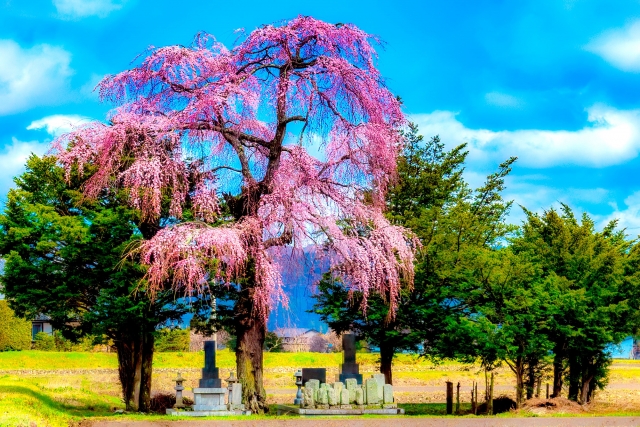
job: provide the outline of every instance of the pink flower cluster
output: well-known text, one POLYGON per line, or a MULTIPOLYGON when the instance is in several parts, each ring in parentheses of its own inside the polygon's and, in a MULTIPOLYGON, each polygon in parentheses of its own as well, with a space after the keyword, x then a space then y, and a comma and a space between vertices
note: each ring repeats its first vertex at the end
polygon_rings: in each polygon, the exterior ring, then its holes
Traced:
POLYGON ((285 258, 272 256, 278 247, 321 245, 335 272, 344 276, 350 287, 367 295, 372 291, 387 296, 394 307, 401 286, 412 283, 414 253, 417 243, 408 231, 390 224, 383 216, 384 195, 396 172, 396 159, 403 146, 399 130, 406 123, 399 102, 387 88, 375 65, 376 55, 369 36, 351 24, 335 25, 301 16, 278 26, 266 25, 252 32, 230 51, 206 34, 198 35, 192 46, 153 47, 135 68, 104 79, 99 87, 101 96, 119 105, 110 115, 110 124, 92 123, 59 138, 55 144, 61 164, 69 171, 90 164, 97 169, 85 186, 90 197, 109 187, 127 188, 131 202, 149 222, 160 217, 166 197, 170 200, 170 215, 180 218, 187 203, 201 223, 185 223, 163 229, 141 246, 143 260, 149 264, 148 279, 152 290, 171 284, 187 293, 203 291, 211 280, 229 283, 245 274, 248 259, 255 263, 255 305, 264 313, 276 301, 285 299, 280 276, 285 258), (218 217, 222 188, 236 176, 241 187, 235 198, 239 207, 231 224, 215 227, 208 225, 218 217))

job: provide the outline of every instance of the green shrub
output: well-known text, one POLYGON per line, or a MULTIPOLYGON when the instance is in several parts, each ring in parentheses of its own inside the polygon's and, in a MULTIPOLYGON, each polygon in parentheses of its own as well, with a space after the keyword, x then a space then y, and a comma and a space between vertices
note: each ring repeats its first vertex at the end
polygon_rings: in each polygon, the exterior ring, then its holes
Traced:
POLYGON ((179 352, 183 351, 188 352, 190 342, 189 329, 172 329, 166 328, 159 331, 155 341, 155 351, 162 352, 179 352))
POLYGON ((15 316, 13 311, 5 300, 0 300, 0 351, 21 350, 26 350, 30 349, 31 343, 31 330, 32 326, 30 321, 19 318, 15 316))
POLYGON ((34 349, 44 351, 56 351, 56 342, 54 336, 48 334, 44 332, 39 332, 35 335, 34 342, 34 349))

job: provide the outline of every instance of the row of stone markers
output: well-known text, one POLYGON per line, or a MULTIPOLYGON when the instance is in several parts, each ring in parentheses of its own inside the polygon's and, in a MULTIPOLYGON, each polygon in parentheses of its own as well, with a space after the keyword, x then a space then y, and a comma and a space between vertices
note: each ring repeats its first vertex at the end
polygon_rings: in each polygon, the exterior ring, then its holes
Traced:
POLYGON ((347 409, 372 409, 376 408, 393 409, 397 408, 393 395, 393 387, 389 384, 385 384, 383 374, 376 374, 366 380, 364 386, 357 384, 357 380, 352 378, 346 379, 344 384, 341 382, 335 382, 331 384, 324 383, 320 384, 319 380, 310 380, 304 385, 302 408, 328 409, 334 408, 347 409))
POLYGON ((326 382, 326 369, 320 368, 304 368, 295 373, 298 389, 293 406, 287 405, 277 405, 277 411, 279 415, 289 413, 303 415, 354 415, 371 414, 388 415, 403 414, 404 410, 398 407, 394 399, 392 386, 385 383, 385 376, 377 373, 363 382, 356 359, 355 335, 351 334, 343 334, 343 359, 337 381, 330 384, 326 382))

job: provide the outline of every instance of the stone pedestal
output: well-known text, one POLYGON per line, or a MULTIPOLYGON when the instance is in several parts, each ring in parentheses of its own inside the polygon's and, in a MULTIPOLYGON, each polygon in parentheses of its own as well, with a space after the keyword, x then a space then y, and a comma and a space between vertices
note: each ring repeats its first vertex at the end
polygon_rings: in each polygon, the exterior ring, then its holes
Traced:
POLYGON ((225 388, 193 388, 194 400, 193 411, 227 411, 227 405, 225 404, 227 389, 225 388))

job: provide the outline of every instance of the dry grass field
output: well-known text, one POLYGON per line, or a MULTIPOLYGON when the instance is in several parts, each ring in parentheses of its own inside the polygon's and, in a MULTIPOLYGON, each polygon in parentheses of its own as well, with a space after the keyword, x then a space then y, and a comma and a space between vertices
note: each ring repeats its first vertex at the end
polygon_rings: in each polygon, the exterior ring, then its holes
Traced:
MULTIPOLYGON (((116 354, 100 353, 58 353, 29 351, 0 353, 0 426, 65 426, 79 424, 83 418, 94 419, 120 417, 135 419, 156 419, 165 417, 133 414, 115 415, 113 409, 122 409, 117 373, 116 354)), ((478 381, 481 396, 484 388, 484 373, 476 366, 449 362, 434 364, 411 355, 399 355, 394 364, 394 384, 397 400, 405 406, 408 415, 444 415, 444 383, 448 380, 461 383, 461 399, 463 409, 468 406, 472 381, 478 381)), ((627 360, 615 361, 611 369, 610 382, 606 390, 598 392, 594 403, 585 408, 550 411, 528 410, 508 416, 571 415, 640 415, 640 363, 627 360)), ((295 393, 293 373, 299 367, 326 367, 328 379, 337 375, 341 354, 296 353, 266 353, 265 358, 266 387, 270 404, 290 403, 295 393)), ((187 379, 186 388, 193 387, 198 378, 203 360, 203 353, 158 353, 154 361, 154 393, 173 391, 173 379, 179 371, 187 379)), ((514 396, 514 379, 507 367, 496 371, 496 395, 514 396)), ((222 350, 217 357, 221 378, 227 378, 234 365, 234 353, 222 350)), ((377 370, 375 354, 359 354, 357 358, 366 377, 377 370)))

